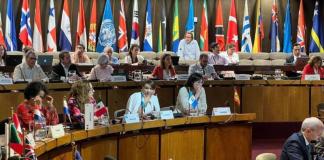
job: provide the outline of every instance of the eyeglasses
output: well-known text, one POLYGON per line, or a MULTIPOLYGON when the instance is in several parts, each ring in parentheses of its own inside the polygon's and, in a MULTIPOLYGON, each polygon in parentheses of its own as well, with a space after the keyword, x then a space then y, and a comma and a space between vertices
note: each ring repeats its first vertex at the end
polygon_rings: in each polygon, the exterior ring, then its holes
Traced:
POLYGON ((32 60, 37 60, 37 58, 33 57, 29 58, 32 60))

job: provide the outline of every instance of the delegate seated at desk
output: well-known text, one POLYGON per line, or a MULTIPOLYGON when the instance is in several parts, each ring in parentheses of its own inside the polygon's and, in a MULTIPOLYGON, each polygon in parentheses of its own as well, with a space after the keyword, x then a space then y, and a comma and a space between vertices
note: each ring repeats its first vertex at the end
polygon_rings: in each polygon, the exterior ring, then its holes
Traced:
POLYGON ((85 51, 85 46, 82 44, 78 44, 76 48, 76 51, 75 52, 71 54, 71 59, 72 63, 76 64, 79 63, 91 63, 91 61, 87 54, 83 51, 85 51))
POLYGON ((111 65, 117 65, 119 64, 119 60, 118 58, 113 56, 112 53, 113 55, 113 48, 109 46, 108 46, 104 48, 104 55, 108 56, 108 63, 111 65))
POLYGON ((211 78, 214 79, 219 79, 219 77, 216 72, 213 66, 208 64, 208 55, 206 54, 201 54, 199 58, 199 62, 195 63, 197 64, 190 65, 188 73, 190 75, 194 73, 198 73, 202 75, 203 79, 203 80, 207 80, 211 78))
POLYGON ((180 58, 180 60, 198 60, 199 58, 200 53, 200 49, 196 40, 193 39, 193 34, 192 32, 188 32, 185 34, 185 38, 180 41, 179 46, 177 53, 177 54, 180 58))
POLYGON ((59 55, 59 63, 55 65, 52 67, 52 71, 50 75, 50 79, 54 79, 58 80, 62 77, 64 77, 66 78, 70 76, 69 73, 70 72, 72 73, 73 71, 76 75, 74 76, 77 76, 82 77, 78 70, 76 65, 72 63, 71 62, 71 57, 68 51, 62 51, 59 55))
POLYGON ((291 56, 287 57, 286 62, 286 64, 295 64, 297 60, 297 58, 306 57, 308 56, 306 55, 301 53, 301 47, 299 43, 295 43, 293 46, 293 52, 291 56))
POLYGON ((98 64, 94 67, 91 70, 90 74, 88 78, 88 80, 99 80, 101 82, 106 82, 111 80, 111 74, 113 73, 114 69, 110 64, 109 66, 109 60, 108 56, 107 56, 103 54, 98 59, 98 64))
POLYGON ((197 113, 197 110, 199 114, 206 114, 207 108, 206 96, 205 91, 202 85, 203 85, 203 78, 201 74, 197 73, 192 73, 189 77, 184 87, 180 88, 177 99, 176 106, 176 110, 181 112, 181 113, 185 115, 189 115, 192 113, 197 113))
POLYGON ((239 55, 236 53, 234 52, 236 51, 235 44, 233 44, 231 43, 227 45, 227 52, 224 52, 219 55, 222 56, 224 59, 225 57, 226 63, 226 64, 233 65, 235 65, 239 63, 239 55))
POLYGON ((219 44, 214 42, 213 41, 210 45, 211 50, 212 54, 211 52, 209 55, 208 63, 211 65, 226 65, 228 64, 225 58, 221 56, 220 55, 219 44))
POLYGON ((176 74, 174 66, 172 64, 171 55, 169 54, 164 54, 161 59, 160 61, 160 65, 156 66, 153 70, 152 74, 150 78, 156 78, 160 80, 167 80, 173 78, 175 78, 176 74))
POLYGON ((160 107, 159 103, 158 98, 155 94, 155 90, 156 88, 154 81, 149 80, 147 81, 146 81, 142 87, 142 88, 141 92, 137 92, 132 94, 129 98, 127 104, 126 110, 126 114, 134 114, 138 113, 139 116, 143 115, 145 119, 147 118, 146 115, 151 114, 155 114, 152 112, 160 112, 160 107))
POLYGON ((140 55, 139 56, 139 52, 140 50, 139 45, 135 44, 134 44, 130 47, 128 55, 125 58, 125 63, 129 64, 134 65, 142 64, 144 61, 144 57, 140 55))
POLYGON ((301 79, 304 80, 305 80, 305 76, 308 75, 312 75, 316 74, 320 75, 320 78, 324 78, 324 69, 322 67, 322 58, 319 56, 315 56, 311 57, 307 65, 306 64, 302 72, 302 76, 301 79))

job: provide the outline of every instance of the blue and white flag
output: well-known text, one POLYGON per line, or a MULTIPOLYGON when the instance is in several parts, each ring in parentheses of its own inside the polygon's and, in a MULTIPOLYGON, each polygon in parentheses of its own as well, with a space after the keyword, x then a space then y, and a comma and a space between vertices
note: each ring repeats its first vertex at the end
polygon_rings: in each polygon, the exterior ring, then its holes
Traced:
POLYGON ((292 51, 292 44, 291 27, 291 23, 290 6, 290 0, 287 1, 287 2, 285 18, 284 29, 284 37, 283 48, 283 52, 287 53, 291 53, 292 51))
POLYGON ((143 46, 143 51, 153 51, 153 44, 152 40, 153 38, 152 33, 153 35, 152 30, 152 19, 151 4, 151 0, 147 0, 146 11, 146 19, 145 30, 145 34, 143 46))
POLYGON ((41 112, 39 111, 41 110, 35 109, 34 112, 34 120, 37 121, 43 121, 44 119, 41 112))
POLYGON ((278 11, 277 9, 276 0, 273 0, 272 11, 271 24, 270 28, 271 27, 270 35, 271 39, 271 52, 279 52, 280 50, 280 43, 278 35, 279 35, 278 28, 278 11))
POLYGON ((107 46, 111 46, 115 51, 116 49, 116 33, 114 25, 113 17, 111 9, 110 0, 107 0, 106 3, 103 16, 102 22, 99 34, 98 39, 97 47, 96 48, 97 52, 102 53, 104 49, 107 46))
POLYGON ((64 116, 65 114, 68 118, 70 123, 71 121, 70 113, 66 99, 64 97, 63 104, 63 110, 64 116))
POLYGON ((72 50, 71 30, 70 25, 70 21, 69 10, 68 1, 66 0, 64 0, 64 4, 63 9, 61 21, 61 28, 60 32, 59 45, 61 49, 61 50, 70 51, 72 50))
POLYGON ((244 17, 243 21, 243 25, 241 46, 241 52, 244 52, 251 53, 252 49, 252 42, 250 32, 250 17, 248 13, 248 5, 247 0, 245 0, 244 17))
POLYGON ((193 110, 194 108, 194 110, 197 109, 198 105, 198 101, 195 97, 193 93, 190 91, 189 94, 189 103, 193 110))
POLYGON ((13 4, 12 0, 8 0, 7 3, 7 10, 6 19, 5 36, 5 41, 7 48, 8 51, 16 51, 17 49, 17 41, 16 34, 15 19, 13 11, 13 7, 14 9, 12 2, 13 4))
POLYGON ((190 1, 188 15, 186 23, 186 27, 184 28, 186 28, 186 32, 194 32, 194 10, 193 1, 191 0, 190 1))

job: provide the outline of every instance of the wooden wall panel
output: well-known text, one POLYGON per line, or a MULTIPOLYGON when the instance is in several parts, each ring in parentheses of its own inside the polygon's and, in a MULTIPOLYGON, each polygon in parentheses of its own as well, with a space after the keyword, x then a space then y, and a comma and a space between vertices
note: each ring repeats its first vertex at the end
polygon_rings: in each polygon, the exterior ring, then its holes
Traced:
POLYGON ((119 89, 109 89, 107 93, 107 99, 109 110, 110 117, 113 117, 114 112, 117 110, 121 109, 125 109, 128 99, 130 96, 132 94, 139 91, 139 89, 121 89, 117 88, 119 89))
POLYGON ((88 141, 82 142, 81 145, 81 154, 83 158, 83 159, 88 160, 96 160, 94 159, 100 160, 104 159, 104 157, 109 155, 117 158, 117 137, 104 137, 106 138, 95 139, 88 141))
POLYGON ((269 122, 290 121, 301 121, 305 118, 309 116, 309 88, 305 87, 285 86, 247 86, 242 88, 242 104, 243 102, 242 109, 243 113, 256 113, 257 117, 257 121, 269 122))
POLYGON ((317 105, 321 103, 324 103, 324 88, 323 86, 319 86, 317 87, 313 86, 312 88, 311 86, 311 111, 310 109, 311 113, 311 116, 317 116, 317 105))
POLYGON ((68 146, 61 147, 55 150, 48 153, 48 159, 55 160, 71 160, 73 159, 72 148, 69 144, 68 146))
POLYGON ((186 159, 203 160, 204 158, 204 128, 202 127, 196 127, 198 128, 184 129, 177 129, 179 130, 174 129, 172 132, 168 132, 167 130, 162 132, 161 137, 161 155, 160 159, 163 160, 167 160, 171 159, 175 160, 180 159, 186 159))
POLYGON ((247 160, 252 158, 252 152, 251 154, 252 148, 252 126, 248 125, 244 126, 234 125, 220 125, 212 127, 207 127, 206 136, 206 160, 243 160, 247 160))
POLYGON ((16 110, 18 105, 24 100, 24 96, 23 92, 11 92, 9 93, 1 93, 0 100, 0 120, 7 118, 10 116, 11 116, 11 108, 12 106, 15 112, 16 110))
MULTIPOLYGON (((206 93, 207 103, 208 108, 206 112, 211 114, 213 107, 224 107, 227 102, 229 103, 231 107, 231 111, 234 112, 233 107, 234 106, 233 104, 234 92, 233 87, 221 87, 217 86, 209 87, 205 86, 204 88, 206 93)), ((240 110, 236 110, 236 112, 240 112, 240 110)))
POLYGON ((121 160, 145 160, 143 159, 152 160, 158 160, 159 158, 159 135, 158 131, 154 131, 154 132, 132 135, 128 136, 128 135, 120 137, 118 146, 119 148, 118 159, 121 160))

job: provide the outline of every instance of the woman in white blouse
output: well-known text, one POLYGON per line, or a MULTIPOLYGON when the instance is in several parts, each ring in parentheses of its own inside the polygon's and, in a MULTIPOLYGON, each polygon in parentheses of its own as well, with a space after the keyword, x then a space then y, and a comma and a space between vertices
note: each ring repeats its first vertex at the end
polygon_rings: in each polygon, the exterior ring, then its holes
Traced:
POLYGON ((134 114, 138 113, 140 116, 146 119, 147 117, 147 115, 154 114, 154 112, 158 112, 160 111, 160 107, 159 103, 158 98, 155 94, 155 91, 156 87, 153 81, 149 80, 145 82, 142 88, 141 92, 137 92, 132 94, 128 100, 127 104, 126 113, 134 114))
POLYGON ((144 57, 140 55, 139 56, 139 52, 140 50, 139 45, 135 44, 134 44, 130 47, 128 55, 125 58, 125 63, 132 64, 130 65, 135 65, 142 64, 144 60, 144 57))
POLYGON ((226 64, 233 65, 238 64, 239 62, 239 56, 236 52, 235 54, 235 45, 231 43, 227 45, 227 52, 224 52, 220 54, 221 56, 225 58, 227 62, 226 64))
POLYGON ((205 91, 202 85, 203 85, 203 76, 198 73, 194 73, 189 76, 189 77, 184 87, 180 88, 177 99, 176 106, 176 110, 181 112, 182 114, 187 115, 202 115, 206 114, 207 108, 206 96, 205 91))
POLYGON ((109 65, 109 59, 107 55, 103 54, 98 59, 98 64, 94 67, 91 70, 90 74, 88 78, 88 80, 99 80, 101 82, 106 82, 111 80, 111 74, 112 74, 114 70, 112 66, 109 65))

